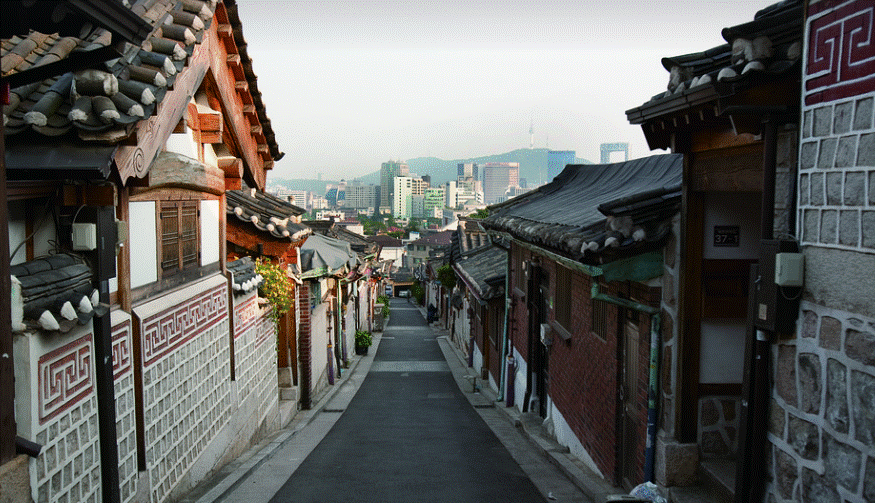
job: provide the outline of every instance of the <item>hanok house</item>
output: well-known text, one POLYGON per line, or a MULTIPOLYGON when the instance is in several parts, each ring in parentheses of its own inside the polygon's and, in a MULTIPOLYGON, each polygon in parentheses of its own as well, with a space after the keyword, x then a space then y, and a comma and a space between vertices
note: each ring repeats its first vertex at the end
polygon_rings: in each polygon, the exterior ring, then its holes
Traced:
POLYGON ((460 288, 458 293, 462 299, 461 309, 465 309, 465 317, 471 321, 468 330, 470 339, 466 342, 469 366, 473 367, 485 385, 498 391, 503 373, 502 363, 507 355, 504 333, 505 323, 505 286, 508 251, 498 245, 486 244, 465 253, 457 260, 453 260, 452 267, 459 280, 457 284, 460 288))
POLYGON ((349 249, 357 256, 357 265, 349 264, 346 271, 346 275, 338 280, 336 286, 340 318, 336 326, 339 333, 337 350, 341 362, 347 362, 354 351, 356 330, 372 330, 372 315, 376 298, 379 293, 380 278, 379 263, 380 245, 331 220, 306 221, 307 225, 312 228, 314 233, 336 240, 341 244, 347 242, 349 249))
POLYGON ((177 497, 277 425, 276 380, 236 379, 259 368, 238 369, 231 362, 263 362, 275 359, 274 326, 260 310, 249 310, 244 324, 231 320, 232 285, 225 268, 225 189, 242 183, 263 188, 266 171, 280 155, 258 93, 233 1, 184 1, 87 4, 36 3, 36 10, 51 6, 59 10, 41 16, 86 12, 98 27, 113 23, 142 31, 140 37, 117 38, 118 32, 102 28, 53 34, 27 30, 2 41, 3 83, 10 82, 9 104, 4 107, 4 156, 9 238, 18 287, 13 294, 19 314, 14 325, 15 423, 19 437, 37 444, 28 465, 29 497, 36 501, 167 501, 177 497), (239 330, 252 331, 242 339, 257 341, 247 345, 235 344, 239 330))
MULTIPOLYGON (((226 240, 227 244, 227 257, 229 261, 239 257, 250 257, 267 261, 284 267, 291 279, 298 273, 300 247, 312 232, 309 227, 301 223, 301 217, 306 211, 262 190, 250 188, 244 184, 242 189, 226 191, 225 213, 227 220, 226 240)), ((297 403, 299 380, 299 365, 297 335, 298 318, 293 308, 277 320, 277 370, 281 404, 280 410, 283 424, 297 411, 297 403)), ((297 297, 297 291, 288 292, 292 299, 297 297)))
POLYGON ((341 329, 343 309, 341 305, 347 287, 343 280, 360 266, 358 257, 352 250, 349 243, 317 233, 311 235, 301 247, 300 276, 301 283, 298 288, 299 330, 298 334, 300 362, 300 401, 302 409, 310 409, 322 393, 328 389, 342 373, 345 362, 344 350, 353 347, 344 344, 344 334, 341 329))
POLYGON ((875 368, 875 290, 870 279, 875 268, 875 230, 873 102, 875 85, 873 2, 786 1, 759 11, 751 22, 722 30, 727 44, 702 52, 662 60, 670 75, 669 90, 627 113, 630 123, 640 124, 650 146, 685 154, 683 227, 680 238, 686 259, 678 263, 677 343, 669 350, 674 373, 665 376, 659 449, 665 453, 665 468, 659 481, 669 485, 690 483, 692 467, 675 461, 700 454, 705 472, 720 470, 717 460, 730 459, 725 495, 739 501, 875 501, 875 368))
POLYGON ((660 155, 609 165, 569 165, 552 182, 528 193, 489 208, 491 215, 481 222, 489 232, 510 239, 508 355, 514 360, 512 372, 499 385, 522 412, 538 414, 561 444, 608 481, 631 487, 648 478, 653 462, 654 430, 647 427, 655 413, 655 373, 659 349, 673 339, 672 324, 660 321, 666 303, 662 296, 662 277, 676 259, 675 230, 681 195, 682 155, 660 155))

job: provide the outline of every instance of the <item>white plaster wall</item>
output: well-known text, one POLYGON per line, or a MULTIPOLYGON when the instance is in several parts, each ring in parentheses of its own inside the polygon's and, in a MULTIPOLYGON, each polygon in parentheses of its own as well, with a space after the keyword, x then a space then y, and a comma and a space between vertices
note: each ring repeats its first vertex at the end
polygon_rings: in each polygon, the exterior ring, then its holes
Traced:
POLYGON ((219 261, 220 249, 219 205, 220 201, 216 200, 201 200, 200 205, 201 259, 201 266, 215 263, 219 261))
POLYGON ((312 353, 311 366, 312 378, 311 382, 313 387, 311 396, 315 399, 320 391, 326 386, 327 366, 327 347, 328 343, 327 322, 326 316, 327 310, 327 303, 320 303, 311 312, 311 347, 312 353))
POLYGON ((132 266, 130 271, 131 289, 157 281, 158 276, 157 251, 157 242, 156 203, 152 201, 145 201, 141 202, 129 202, 130 223, 129 228, 130 257, 132 266))
POLYGON ((175 133, 170 135, 165 145, 165 149, 167 152, 171 152, 186 156, 192 159, 199 159, 197 144, 187 127, 185 133, 175 133))
POLYGON ((594 461, 588 453, 570 427, 553 401, 551 399, 550 404, 550 412, 549 416, 552 421, 557 442, 569 449, 570 453, 580 460, 595 473, 604 479, 605 477, 599 469, 594 461))

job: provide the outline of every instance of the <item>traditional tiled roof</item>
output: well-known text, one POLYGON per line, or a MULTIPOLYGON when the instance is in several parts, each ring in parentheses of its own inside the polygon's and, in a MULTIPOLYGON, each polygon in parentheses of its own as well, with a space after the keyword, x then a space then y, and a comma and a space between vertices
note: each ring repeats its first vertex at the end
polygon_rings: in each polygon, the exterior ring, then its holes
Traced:
POLYGON ((377 243, 384 248, 399 248, 404 246, 401 240, 388 235, 382 234, 384 235, 378 235, 368 236, 367 239, 376 243, 377 243))
POLYGON ((282 199, 262 191, 254 189, 226 191, 226 212, 229 217, 233 216, 240 221, 249 223, 260 231, 265 232, 276 238, 286 238, 292 241, 299 241, 311 233, 311 228, 295 222, 295 219, 306 211, 282 199))
MULTIPOLYGON (((719 118, 733 102, 721 99, 751 87, 798 74, 802 50, 803 0, 786 0, 759 11, 751 22, 723 29, 721 34, 727 43, 702 52, 663 58, 662 63, 669 73, 669 82, 666 91, 655 96, 642 105, 626 112, 629 123, 643 125, 654 118, 698 108, 694 113, 685 115, 683 121, 672 122, 672 128, 653 123, 643 127, 651 148, 668 148, 669 135, 659 130, 679 127, 697 128, 699 123, 719 118)), ((781 104, 784 96, 763 97, 762 105, 769 105, 769 99, 781 104)))
POLYGON ((158 104, 184 70, 196 46, 212 23, 219 23, 220 33, 227 25, 228 39, 233 29, 234 39, 226 44, 230 54, 228 64, 233 67, 237 79, 246 81, 246 89, 237 89, 244 104, 244 112, 256 115, 260 122, 251 129, 255 145, 264 145, 265 169, 281 157, 255 81, 233 0, 223 1, 227 8, 217 9, 217 0, 173 0, 151 1, 141 0, 133 3, 129 10, 148 23, 151 32, 141 45, 133 45, 114 40, 110 31, 101 28, 87 32, 82 38, 33 31, 2 40, 2 76, 7 77, 42 66, 73 59, 89 51, 109 47, 121 47, 121 56, 87 70, 69 71, 62 67, 42 80, 10 89, 10 105, 4 106, 3 117, 7 142, 20 136, 22 142, 29 142, 32 134, 47 137, 75 136, 90 143, 115 144, 131 136, 141 121, 157 113, 158 104))
POLYGON ((235 294, 241 294, 248 293, 256 289, 263 279, 261 275, 256 273, 255 264, 253 260, 249 257, 243 257, 226 263, 228 271, 232 273, 233 283, 233 290, 235 294))
POLYGON ((410 245, 421 245, 433 247, 449 247, 452 242, 452 236, 455 231, 449 230, 434 233, 411 242, 410 245))
POLYGON ((654 248, 670 233, 670 220, 679 211, 680 205, 683 155, 667 154, 618 163, 599 165, 568 165, 552 182, 533 191, 503 203, 490 207, 491 215, 481 222, 486 229, 507 233, 515 238, 562 254, 574 260, 590 263, 600 263, 654 248))
POLYGON ((28 326, 38 326, 45 330, 57 330, 68 331, 77 324, 84 324, 93 317, 95 307, 99 302, 97 291, 93 285, 93 273, 84 258, 71 254, 58 254, 11 266, 10 271, 14 283, 20 286, 21 294, 19 298, 13 294, 13 329, 17 331, 23 330, 28 326), (16 305, 22 310, 16 316, 16 305))
POLYGON ((311 228, 313 232, 326 236, 341 240, 349 243, 353 251, 362 256, 366 256, 376 253, 379 247, 378 244, 364 236, 351 231, 344 227, 329 220, 319 220, 315 221, 307 221, 303 223, 311 228))
POLYGON ((460 218, 456 230, 452 236, 450 256, 452 262, 460 260, 463 256, 477 250, 482 247, 491 245, 490 239, 487 233, 476 219, 470 219, 460 218))
POLYGON ((478 299, 484 301, 499 297, 504 295, 504 287, 507 263, 507 251, 497 246, 486 246, 473 252, 453 264, 453 268, 478 299))
MULTIPOLYGON (((150 22, 153 28, 151 35, 141 46, 127 46, 122 57, 107 62, 103 68, 55 75, 43 81, 11 89, 9 106, 4 107, 4 118, 7 136, 30 130, 48 136, 60 136, 73 129, 84 139, 107 138, 118 140, 129 135, 134 123, 153 114, 164 93, 172 84, 212 19, 215 2, 188 0, 180 2, 141 2, 132 7, 133 11, 150 22)), ((111 33, 106 30, 95 30, 85 38, 33 32, 2 41, 2 74, 6 76, 37 66, 65 59, 75 52, 113 44, 111 33)))

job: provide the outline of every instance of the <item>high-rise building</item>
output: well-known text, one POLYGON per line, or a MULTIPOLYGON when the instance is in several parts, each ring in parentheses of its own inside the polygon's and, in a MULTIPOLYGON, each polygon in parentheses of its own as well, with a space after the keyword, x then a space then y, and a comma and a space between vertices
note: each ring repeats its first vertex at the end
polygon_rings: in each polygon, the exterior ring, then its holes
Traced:
POLYGON ((490 205, 501 201, 503 198, 508 187, 517 186, 519 182, 519 162, 502 162, 500 163, 488 163, 482 166, 483 190, 485 204, 490 205))
POLYGON ((474 180, 479 180, 478 165, 475 163, 459 163, 457 166, 457 177, 461 179, 470 178, 474 180))
POLYGON ((381 170, 380 187, 381 191, 380 208, 393 209, 394 193, 394 183, 393 179, 398 176, 409 176, 409 168, 407 164, 399 161, 390 161, 382 163, 381 170))
POLYGON ((443 187, 426 189, 424 199, 424 217, 429 218, 440 218, 442 209, 445 207, 445 188, 443 187))
POLYGON ((394 218, 409 219, 412 215, 412 196, 413 178, 406 176, 397 176, 393 178, 393 196, 392 213, 394 218))
POLYGON ((345 206, 349 208, 363 209, 372 208, 377 208, 380 203, 381 186, 370 184, 365 185, 360 182, 351 182, 346 186, 345 197, 345 206))
POLYGON ((300 190, 290 190, 284 194, 287 198, 290 203, 303 209, 309 210, 312 204, 311 201, 311 197, 308 191, 300 190))
POLYGON ((560 173, 564 170, 565 166, 569 164, 575 164, 576 160, 576 151, 560 151, 548 150, 547 175, 547 182, 551 181, 560 173))

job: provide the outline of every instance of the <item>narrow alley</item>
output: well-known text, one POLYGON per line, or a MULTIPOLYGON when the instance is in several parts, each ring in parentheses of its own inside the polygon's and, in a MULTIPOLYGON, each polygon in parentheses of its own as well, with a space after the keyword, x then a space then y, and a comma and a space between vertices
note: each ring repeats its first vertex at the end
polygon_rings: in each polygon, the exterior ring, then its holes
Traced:
POLYGON ((445 340, 426 324, 420 309, 406 299, 392 299, 389 325, 370 349, 332 395, 319 402, 312 413, 304 410, 281 437, 244 462, 232 463, 235 473, 223 473, 184 500, 192 502, 364 502, 443 502, 558 501, 579 502, 590 501, 505 418, 477 393, 471 393, 467 370, 445 340), (466 395, 477 397, 471 403, 466 395))

